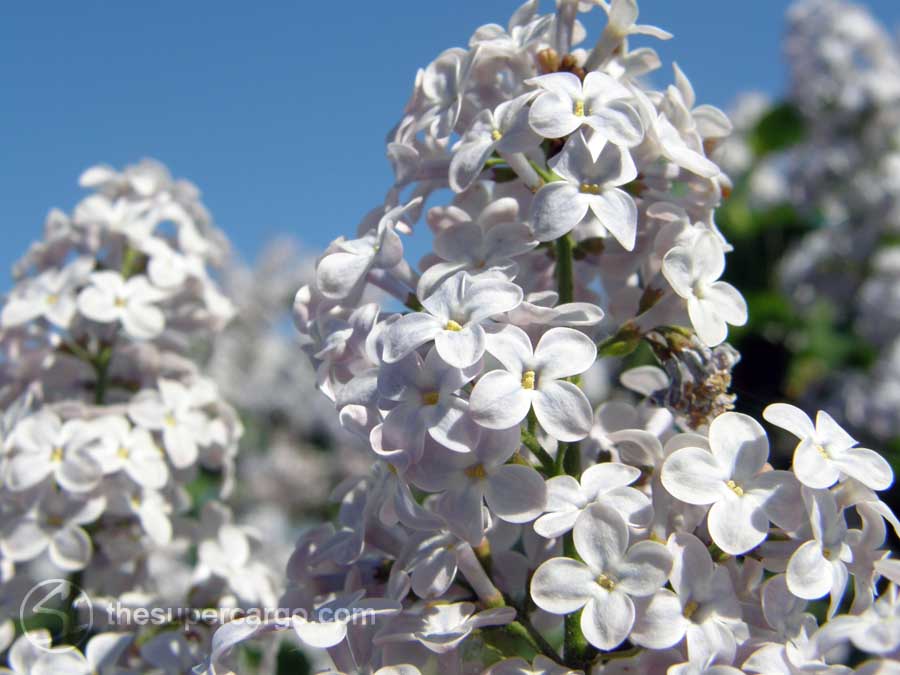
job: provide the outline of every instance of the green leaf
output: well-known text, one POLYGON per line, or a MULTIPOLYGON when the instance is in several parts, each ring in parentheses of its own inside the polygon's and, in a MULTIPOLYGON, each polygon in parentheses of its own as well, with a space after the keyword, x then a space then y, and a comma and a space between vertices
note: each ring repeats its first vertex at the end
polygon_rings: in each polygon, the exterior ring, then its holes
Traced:
POLYGON ((806 134, 805 121, 799 110, 790 103, 784 102, 774 106, 760 119, 750 133, 748 139, 751 147, 757 157, 762 157, 770 153, 780 151, 790 147, 802 141, 806 134))
POLYGON ((278 653, 276 671, 277 675, 308 675, 311 671, 310 664, 304 655, 296 646, 286 642, 281 645, 278 653))
POLYGON ((629 355, 637 348, 641 341, 641 333, 633 326, 626 323, 613 335, 598 344, 598 355, 602 357, 621 357, 629 355))

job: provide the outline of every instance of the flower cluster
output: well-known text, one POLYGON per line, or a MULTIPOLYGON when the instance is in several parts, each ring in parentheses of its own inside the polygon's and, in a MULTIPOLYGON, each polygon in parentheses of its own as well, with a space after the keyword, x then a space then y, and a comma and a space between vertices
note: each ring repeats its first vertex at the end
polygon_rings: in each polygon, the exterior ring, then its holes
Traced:
MULTIPOLYGON (((341 425, 369 445, 375 463, 368 474, 337 489, 338 521, 304 533, 287 567, 288 587, 280 606, 303 610, 274 620, 242 619, 216 632, 208 668, 221 673, 234 647, 267 631, 291 631, 306 645, 327 650, 336 672, 405 675, 420 673, 735 673, 854 672, 834 664, 840 646, 885 656, 897 651, 895 587, 878 596, 880 577, 900 581, 884 546, 886 520, 899 531, 900 524, 876 493, 892 484, 891 468, 873 451, 861 448, 823 411, 815 423, 786 403, 768 407, 765 419, 799 437, 791 471, 772 468, 766 432, 756 420, 731 410, 730 371, 738 355, 724 343, 730 326, 746 323, 747 307, 739 291, 721 279, 730 246, 715 227, 714 212, 730 182, 707 155, 732 129, 723 112, 697 102, 688 77, 675 66, 673 84, 657 92, 642 77, 661 66, 652 48, 630 48, 631 36, 671 37, 659 28, 639 24, 635 0, 559 0, 555 14, 541 15, 530 0, 503 27, 492 23, 476 29, 465 48, 447 49, 417 75, 413 94, 387 142, 395 179, 383 203, 365 216, 354 237, 335 240, 317 260, 315 279, 297 293, 293 310, 322 393, 334 403, 341 425), (618 397, 595 407, 580 385, 602 361, 629 354, 645 342, 664 365, 627 371, 622 384, 644 397, 618 397), (431 250, 415 265, 406 259, 404 241, 422 219, 433 234, 431 250), (822 626, 807 610, 807 600, 831 598, 822 626), (590 43, 582 17, 607 19, 599 35, 590 43), (449 204, 429 204, 447 188, 454 194, 449 204), (844 596, 852 575, 853 604, 844 596)), ((887 672, 889 661, 875 659, 855 673, 887 672)))
MULTIPOLYGON (((15 267, 16 282, 0 312, 3 423, 0 453, 0 561, 4 619, 14 616, 31 584, 43 578, 67 578, 95 602, 95 629, 109 601, 133 606, 214 607, 235 602, 274 602, 273 580, 267 568, 249 557, 251 534, 233 523, 227 507, 211 500, 200 511, 194 497, 201 486, 218 486, 217 492, 226 495, 233 481, 234 461, 242 426, 236 414, 190 357, 194 349, 224 327, 234 314, 230 301, 221 293, 211 271, 227 255, 227 243, 212 221, 192 183, 173 179, 162 165, 148 160, 119 172, 101 165, 84 172, 80 184, 95 190, 68 215, 54 209, 48 216, 44 235, 15 267)), ((120 656, 137 628, 113 623, 107 633, 93 637, 80 666, 73 665, 76 652, 62 645, 59 664, 51 656, 31 653, 50 638, 41 632, 18 639, 8 658, 15 672, 89 672, 98 667, 93 657, 111 650, 120 656)), ((202 636, 163 631, 128 648, 125 664, 172 671, 199 661, 206 650, 202 636)), ((75 644, 83 637, 73 630, 79 608, 70 606, 55 611, 72 613, 68 626, 52 637, 75 644)), ((13 638, 6 623, 3 648, 13 638)))
POLYGON ((830 397, 841 419, 883 441, 894 439, 900 426, 900 360, 900 294, 900 248, 897 244, 900 218, 900 45, 863 7, 841 0, 806 0, 795 4, 790 10, 786 51, 790 68, 789 101, 800 111, 805 129, 804 140, 782 157, 784 192, 799 211, 813 214, 820 225, 789 249, 780 265, 781 283, 796 307, 803 309, 827 299, 838 323, 852 328, 880 356, 867 373, 848 367, 832 373, 819 396, 830 397))
MULTIPOLYGON (((363 444, 342 429, 333 412, 332 403, 316 391, 316 374, 305 358, 297 358, 301 339, 291 327, 290 311, 297 288, 311 279, 315 259, 303 253, 297 242, 282 237, 266 245, 253 267, 233 258, 221 270, 222 288, 235 307, 235 319, 211 342, 211 351, 204 369, 217 384, 224 398, 239 410, 245 428, 235 474, 236 491, 231 501, 240 510, 249 510, 272 525, 290 530, 303 522, 320 521, 331 488, 347 476, 365 472, 368 462, 363 444)), ((290 554, 296 533, 269 531, 265 540, 290 554)))

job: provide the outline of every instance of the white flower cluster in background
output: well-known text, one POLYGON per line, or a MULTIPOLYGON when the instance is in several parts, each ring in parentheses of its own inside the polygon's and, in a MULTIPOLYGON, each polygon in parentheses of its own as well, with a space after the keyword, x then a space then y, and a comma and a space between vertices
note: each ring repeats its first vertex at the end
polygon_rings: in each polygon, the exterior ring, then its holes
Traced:
MULTIPOLYGON (((278 239, 267 244, 252 268, 234 259, 221 271, 223 290, 235 305, 235 318, 215 340, 205 370, 216 381, 224 398, 240 411, 245 430, 237 463, 235 502, 242 507, 280 515, 295 527, 301 522, 320 519, 331 488, 349 475, 361 475, 368 471, 369 462, 362 443, 341 428, 330 401, 317 392, 315 372, 306 359, 297 356, 302 342, 291 322, 291 310, 296 289, 314 276, 314 258, 304 254, 297 243, 289 239, 278 239)), ((266 539, 290 547, 293 537, 272 537, 266 539)))
MULTIPOLYGON (((15 267, 16 282, 0 311, 0 399, 4 408, 0 465, 0 556, 5 648, 14 635, 11 617, 17 617, 25 593, 37 580, 65 578, 85 591, 94 604, 95 632, 84 655, 61 644, 56 652, 34 648, 51 639, 46 631, 18 638, 7 659, 14 672, 110 672, 98 662, 177 673, 199 662, 208 648, 209 628, 195 625, 188 633, 177 624, 132 641, 139 627, 108 622, 107 606, 115 602, 130 607, 208 607, 275 602, 274 579, 264 564, 249 557, 253 533, 233 523, 229 508, 212 499, 201 508, 190 490, 204 481, 224 497, 231 488, 242 423, 191 358, 197 347, 223 329, 233 315, 233 305, 220 291, 211 271, 227 255, 227 245, 190 182, 174 180, 163 166, 147 160, 120 172, 101 165, 84 172, 80 184, 94 190, 68 215, 54 209, 48 217, 43 237, 15 267)), ((79 607, 70 607, 69 627, 78 625, 79 607)), ((76 644, 84 635, 53 635, 76 644)))
POLYGON ((830 383, 835 407, 843 419, 880 439, 895 438, 900 428, 900 341, 900 246, 897 242, 900 235, 900 44, 863 7, 843 0, 803 0, 790 10, 786 52, 790 68, 789 100, 802 112, 807 128, 805 142, 790 151, 784 177, 792 202, 805 212, 816 212, 824 224, 789 250, 781 266, 782 284, 797 305, 803 307, 825 296, 840 318, 853 326, 881 356, 868 373, 837 372, 830 383))
POLYGON ((738 356, 725 342, 729 326, 746 323, 746 305, 739 291, 721 279, 729 246, 715 226, 714 212, 730 182, 707 155, 732 129, 723 112, 697 102, 690 80, 676 65, 673 85, 654 91, 643 78, 661 66, 653 49, 629 47, 632 36, 671 37, 659 28, 639 23, 635 0, 559 0, 555 14, 540 15, 534 0, 517 9, 506 27, 490 23, 475 30, 466 48, 447 49, 417 75, 413 94, 386 145, 396 178, 383 203, 366 216, 354 235, 335 240, 317 260, 315 280, 299 289, 293 310, 322 393, 333 402, 341 426, 370 445, 373 465, 366 477, 339 486, 337 521, 303 533, 287 566, 288 588, 279 605, 298 611, 266 622, 251 616, 218 629, 207 669, 224 673, 243 642, 273 631, 289 631, 308 647, 326 649, 336 673, 391 675, 486 673, 662 673, 691 675, 896 672, 899 564, 885 550, 886 522, 900 532, 900 523, 876 494, 893 483, 891 468, 876 452, 861 447, 824 411, 813 421, 786 403, 767 407, 765 419, 798 438, 791 471, 772 468, 765 428, 747 415, 731 412, 730 371, 738 356), (643 366, 622 375, 625 391, 594 409, 579 384, 599 362, 632 352, 643 343, 663 367, 643 366), (432 236, 430 250, 416 263, 405 258, 406 244, 422 219, 432 236), (853 648, 864 654, 860 667, 842 665, 853 648), (430 203, 449 188, 450 204, 430 203), (590 39, 585 24, 603 27, 590 39))

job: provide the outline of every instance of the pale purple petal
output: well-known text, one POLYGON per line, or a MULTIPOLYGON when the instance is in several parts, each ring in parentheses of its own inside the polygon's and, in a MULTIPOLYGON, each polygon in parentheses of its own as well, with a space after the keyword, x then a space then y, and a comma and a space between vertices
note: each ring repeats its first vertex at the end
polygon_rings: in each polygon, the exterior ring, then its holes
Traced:
POLYGON ((595 361, 597 352, 594 342, 581 332, 571 328, 563 327, 554 327, 547 331, 538 342, 534 355, 534 368, 539 377, 538 388, 542 387, 540 381, 546 378, 556 380, 580 374, 589 369, 595 361))
POLYGON ((617 591, 609 592, 601 590, 599 595, 588 602, 581 614, 580 625, 586 639, 595 647, 602 650, 612 650, 624 641, 628 636, 634 624, 635 618, 634 604, 628 595, 617 591))
POLYGON ((546 432, 558 440, 565 442, 579 441, 589 435, 593 422, 593 411, 589 401, 581 389, 568 381, 555 381, 543 382, 534 393, 533 403, 535 414, 540 425, 546 432))
POLYGON ((386 363, 394 363, 402 359, 419 347, 434 339, 441 332, 443 327, 440 320, 428 314, 421 312, 415 312, 403 316, 388 328, 384 337, 384 345, 383 358, 386 363))
POLYGON ((544 511, 547 493, 544 481, 539 473, 531 467, 514 464, 508 464, 497 468, 489 475, 485 491, 485 498, 489 508, 500 519, 513 523, 523 523, 532 521, 544 511))
POLYGON ((732 555, 740 555, 758 546, 767 536, 769 521, 758 500, 749 495, 740 496, 732 495, 719 501, 712 506, 708 515, 708 528, 713 540, 719 548, 732 555))
POLYGON ((832 580, 831 566, 823 556, 819 544, 815 541, 808 541, 797 549, 788 561, 786 577, 788 587, 793 594, 803 599, 816 599, 825 595, 831 590, 832 580))
POLYGON ((591 597, 591 588, 594 584, 594 574, 585 564, 569 558, 553 558, 539 566, 532 577, 531 586, 531 595, 536 605, 542 609, 553 614, 563 615, 576 611, 585 605, 591 597))
POLYGON ((661 473, 662 484, 668 492, 681 501, 691 504, 702 505, 711 504, 726 497, 730 492, 725 482, 730 478, 728 471, 717 463, 715 457, 709 452, 700 448, 689 447, 677 450, 665 460, 661 473))
POLYGON ((619 514, 602 503, 595 503, 583 511, 576 522, 573 533, 574 543, 579 554, 586 564, 597 574, 614 570, 623 559, 628 545, 629 535, 627 524, 619 514))
POLYGON ((546 184, 535 194, 531 206, 531 220, 535 234, 535 238, 539 241, 549 241, 554 240, 569 232, 583 219, 589 208, 590 202, 588 195, 582 194, 576 186, 564 181, 558 181, 546 184))
POLYGON ((470 397, 470 412, 473 418, 478 424, 491 429, 506 429, 517 425, 526 417, 531 406, 532 395, 522 387, 521 379, 505 371, 497 370, 485 374, 476 384, 470 397))

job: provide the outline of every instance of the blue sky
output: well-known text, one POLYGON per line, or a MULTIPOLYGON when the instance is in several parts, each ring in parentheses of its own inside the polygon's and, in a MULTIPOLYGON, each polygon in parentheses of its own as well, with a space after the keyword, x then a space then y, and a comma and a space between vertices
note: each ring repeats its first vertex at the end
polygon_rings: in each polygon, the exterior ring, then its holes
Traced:
MULTIPOLYGON (((7 269, 37 236, 49 207, 70 210, 82 195, 75 181, 84 168, 99 161, 119 165, 154 156, 202 188, 207 205, 242 255, 252 258, 266 239, 287 232, 316 250, 341 233, 353 232, 361 215, 381 200, 390 178, 382 141, 409 96, 415 71, 448 46, 464 45, 477 25, 490 22, 504 23, 518 3, 504 0, 415 0, 314 2, 309 0, 245 2, 193 0, 146 2, 6 2, 0 15, 0 126, 4 131, 0 161, 0 205, 3 215, 0 269, 7 269)), ((700 101, 725 106, 740 91, 755 89, 778 94, 785 78, 780 43, 786 1, 771 0, 743 3, 714 0, 643 0, 641 20, 671 30, 676 39, 657 44, 664 63, 676 59, 692 80, 700 101)), ((871 0, 867 5, 890 26, 900 25, 900 4, 895 0, 871 0)), ((592 35, 601 24, 601 13, 590 14, 592 35)))

